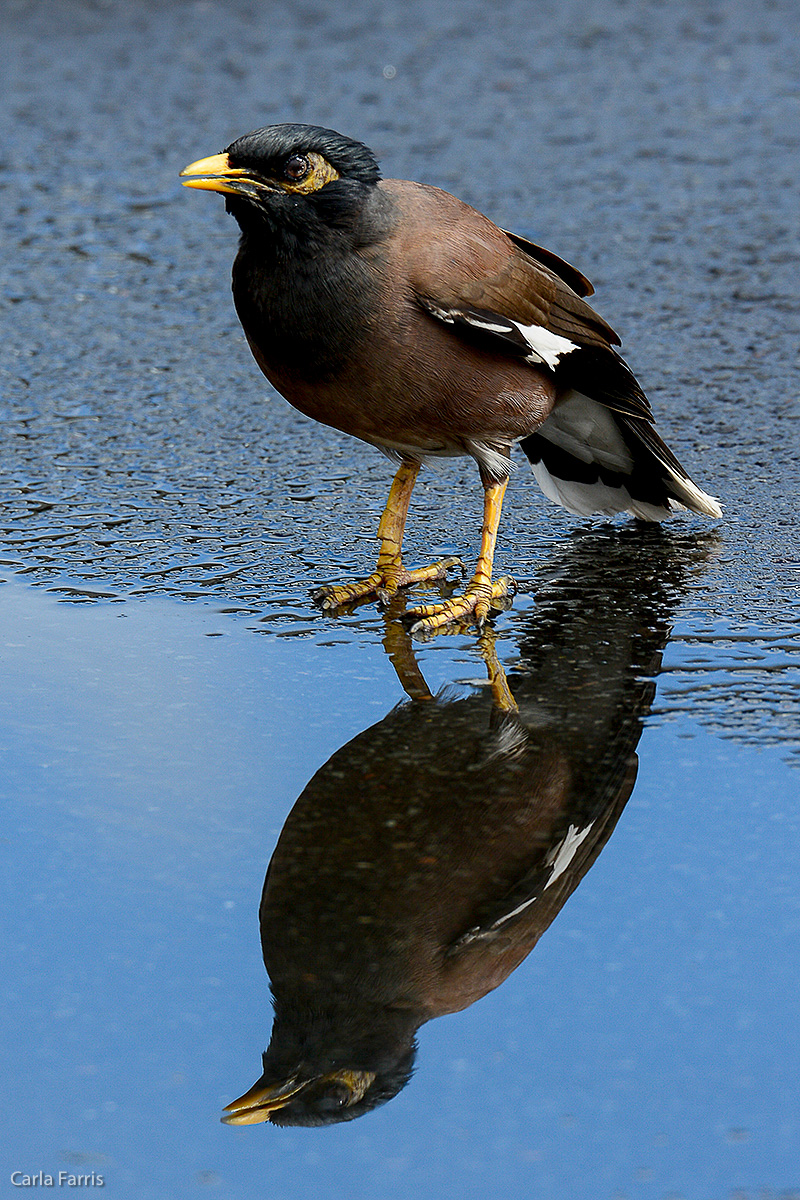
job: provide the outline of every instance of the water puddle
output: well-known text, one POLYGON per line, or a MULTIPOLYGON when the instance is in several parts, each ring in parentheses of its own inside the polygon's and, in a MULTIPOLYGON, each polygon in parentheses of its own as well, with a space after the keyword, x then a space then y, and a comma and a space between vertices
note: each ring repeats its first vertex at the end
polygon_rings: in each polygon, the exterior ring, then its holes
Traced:
POLYGON ((800 1121, 795 1088, 798 948, 798 664, 795 633, 692 618, 683 602, 710 562, 705 541, 604 534, 581 536, 542 565, 536 586, 481 639, 470 633, 413 644, 396 621, 366 607, 338 620, 320 617, 297 597, 256 608, 97 588, 6 574, 0 593, 3 630, 0 726, 11 950, 3 1025, 16 1050, 12 1139, 21 1161, 35 1161, 42 1143, 146 1198, 214 1184, 232 1198, 260 1193, 266 1168, 274 1194, 291 1194, 300 1168, 307 1194, 327 1198, 354 1168, 371 1196, 388 1185, 481 1197, 484 1167, 514 1196, 531 1187, 583 1196, 583 1180, 628 1180, 643 1196, 657 1196, 678 1151, 706 1164, 708 1180, 792 1176, 800 1121), (42 1086, 61 1102, 37 1109, 42 1086), (323 1132, 269 1126, 327 1124, 323 1132))

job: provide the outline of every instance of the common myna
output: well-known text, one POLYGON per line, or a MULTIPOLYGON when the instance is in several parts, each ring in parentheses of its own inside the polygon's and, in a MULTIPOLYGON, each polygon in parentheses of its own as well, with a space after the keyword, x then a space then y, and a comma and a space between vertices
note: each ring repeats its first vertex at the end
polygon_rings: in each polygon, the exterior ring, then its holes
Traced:
POLYGON ((414 662, 411 641, 396 622, 387 622, 388 648, 406 690, 412 697, 339 750, 312 777, 287 818, 267 872, 260 909, 261 944, 274 998, 274 1022, 260 1080, 227 1108, 224 1120, 232 1124, 318 1125, 353 1119, 393 1097, 412 1075, 416 1029, 433 1018, 464 1009, 497 986, 520 964, 559 912, 610 836, 634 785, 642 721, 652 700, 660 650, 668 636, 670 584, 676 592, 684 565, 665 540, 622 533, 584 538, 563 563, 561 577, 543 588, 535 614, 515 623, 519 664, 507 679, 493 653, 488 630, 481 639, 492 686, 459 698, 450 689, 433 698, 414 662))
POLYGON ((616 349, 620 338, 584 300, 594 289, 582 273, 551 252, 505 230, 445 191, 411 182, 381 179, 376 158, 366 146, 326 128, 284 123, 256 130, 234 141, 225 151, 184 168, 185 186, 222 193, 242 232, 233 271, 234 303, 256 361, 275 388, 303 413, 372 444, 400 463, 378 529, 380 549, 374 573, 355 583, 321 588, 315 599, 328 609, 374 593, 383 602, 409 583, 444 577, 456 558, 411 571, 402 566, 401 545, 411 492, 421 464, 427 457, 470 455, 477 461, 485 494, 481 548, 474 575, 460 597, 410 610, 406 624, 415 633, 466 619, 481 625, 489 610, 513 585, 507 578, 492 581, 493 556, 513 444, 519 441, 545 494, 577 515, 627 513, 658 522, 678 507, 719 518, 720 506, 694 483, 655 431, 650 403, 616 349))

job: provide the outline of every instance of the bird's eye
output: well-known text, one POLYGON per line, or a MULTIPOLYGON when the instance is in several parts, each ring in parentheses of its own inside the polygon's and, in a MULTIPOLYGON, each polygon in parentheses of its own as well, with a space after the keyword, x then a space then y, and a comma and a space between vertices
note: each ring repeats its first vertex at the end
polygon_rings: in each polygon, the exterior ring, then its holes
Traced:
POLYGON ((331 1088, 317 1099, 316 1104, 317 1108, 321 1111, 326 1111, 330 1112, 339 1110, 346 1106, 352 1098, 350 1091, 345 1086, 331 1088))
POLYGON ((289 157, 284 166, 284 174, 286 178, 292 181, 298 181, 304 178, 308 173, 310 169, 310 164, 308 158, 303 155, 296 154, 289 157))

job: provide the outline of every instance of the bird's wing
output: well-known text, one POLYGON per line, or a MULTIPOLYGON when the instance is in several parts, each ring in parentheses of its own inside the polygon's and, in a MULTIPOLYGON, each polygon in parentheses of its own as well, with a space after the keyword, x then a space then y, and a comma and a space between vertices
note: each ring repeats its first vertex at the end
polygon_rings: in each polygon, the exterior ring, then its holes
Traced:
POLYGON ((479 921, 451 942, 446 951, 446 958, 456 961, 493 946, 498 953, 507 944, 522 941, 535 935, 533 944, 549 925, 578 885, 607 842, 630 796, 636 777, 638 760, 633 752, 620 761, 614 784, 605 789, 604 801, 595 805, 593 813, 573 817, 536 856, 536 860, 511 889, 482 912, 479 921))
POLYGON ((589 295, 591 286, 584 276, 557 257, 513 235, 508 235, 487 222, 494 237, 478 224, 447 231, 428 243, 414 264, 410 280, 416 302, 434 318, 449 325, 458 336, 489 349, 520 358, 538 368, 552 372, 560 391, 577 391, 626 416, 651 421, 653 410, 634 376, 614 347, 621 343, 617 334, 575 289, 589 295))
POLYGON ((463 933, 448 948, 448 957, 456 954, 478 942, 495 941, 509 930, 515 922, 543 898, 548 888, 554 886, 576 857, 580 848, 592 832, 592 822, 583 827, 571 824, 566 831, 550 848, 545 858, 527 873, 510 893, 503 897, 481 922, 463 933))
POLYGON ((591 296, 595 290, 590 280, 577 269, 554 253, 511 231, 502 230, 506 237, 533 259, 546 267, 563 281, 578 295, 582 297, 591 296))

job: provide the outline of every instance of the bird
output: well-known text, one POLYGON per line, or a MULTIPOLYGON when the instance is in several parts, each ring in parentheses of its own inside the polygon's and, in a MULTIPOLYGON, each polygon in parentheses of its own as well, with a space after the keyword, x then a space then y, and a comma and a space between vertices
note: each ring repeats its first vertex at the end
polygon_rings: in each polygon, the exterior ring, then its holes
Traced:
POLYGON ((490 686, 429 691, 414 653, 414 642, 399 623, 386 617, 385 647, 409 698, 336 751, 306 784, 285 822, 266 873, 259 913, 260 937, 274 1003, 274 1021, 259 1080, 225 1109, 225 1124, 323 1125, 356 1119, 392 1099, 409 1082, 415 1066, 417 1029, 431 1020, 463 1010, 500 985, 522 963, 561 910, 609 840, 631 794, 637 774, 637 745, 651 702, 672 610, 702 547, 677 545, 659 530, 622 529, 584 535, 553 563, 538 605, 512 624, 514 670, 503 670, 489 626, 479 640, 490 686))
POLYGON ((498 226, 478 211, 439 187, 382 177, 374 152, 361 142, 321 126, 285 123, 260 128, 236 139, 221 153, 195 161, 180 171, 185 187, 221 193, 241 232, 231 280, 235 308, 256 362, 275 389, 306 416, 372 444, 396 462, 396 471, 378 528, 379 551, 374 570, 361 580, 319 587, 313 598, 325 611, 375 596, 383 606, 408 585, 443 579, 461 562, 454 555, 409 571, 402 561, 402 542, 412 491, 422 464, 431 458, 469 456, 476 462, 483 489, 483 520, 476 569, 462 592, 439 603, 414 606, 402 618, 411 634, 430 634, 453 625, 482 624, 516 589, 512 578, 493 579, 493 561, 514 444, 520 445, 544 494, 577 516, 628 514, 645 521, 660 521, 679 508, 719 519, 722 507, 694 482, 655 430, 650 402, 618 350, 621 338, 586 301, 595 291, 585 275, 554 253, 498 226))

